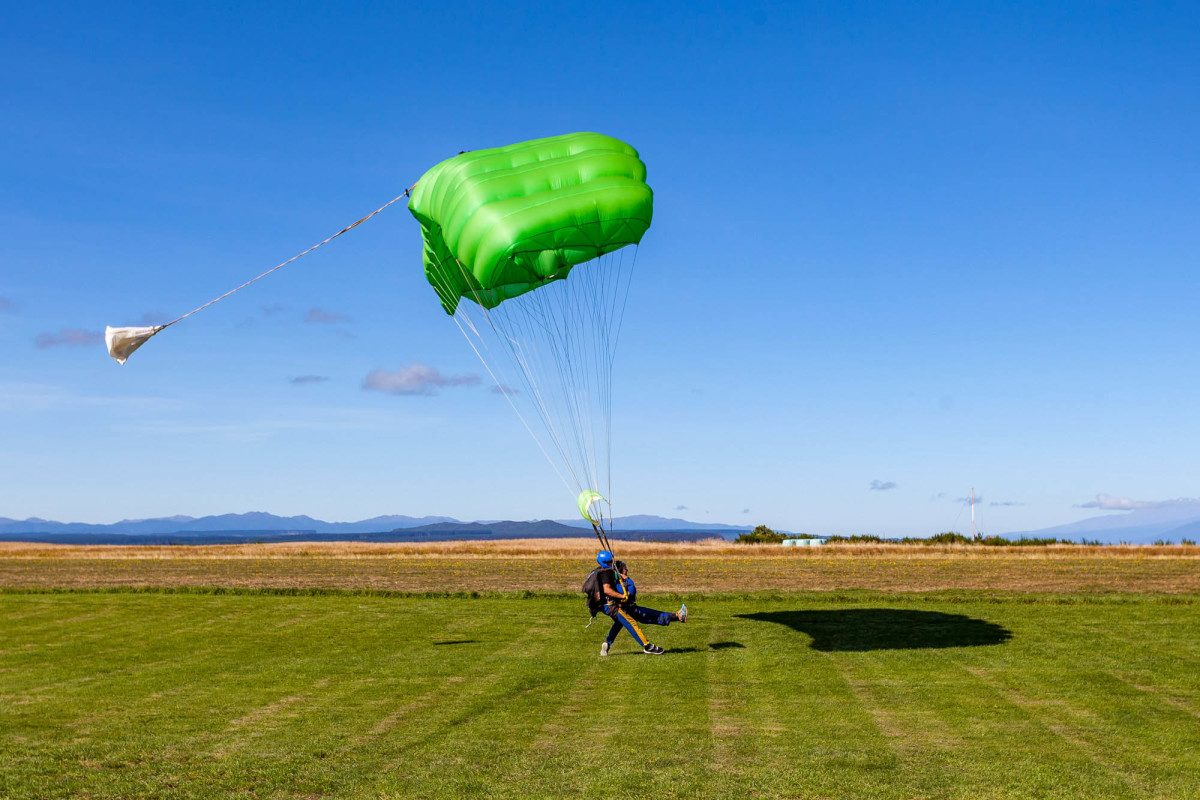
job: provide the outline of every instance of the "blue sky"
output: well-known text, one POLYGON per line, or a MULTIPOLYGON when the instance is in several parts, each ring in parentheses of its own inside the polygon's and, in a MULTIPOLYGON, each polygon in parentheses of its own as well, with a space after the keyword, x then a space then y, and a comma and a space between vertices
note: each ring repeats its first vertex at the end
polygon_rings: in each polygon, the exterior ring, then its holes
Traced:
POLYGON ((255 4, 245 8, 77 4, 8 8, 0 36, 0 470, 0 516, 86 521, 255 510, 347 521, 387 513, 484 518, 569 518, 575 505, 511 410, 483 381, 457 380, 416 395, 363 390, 369 373, 487 377, 421 275, 419 228, 399 204, 339 240, 159 336, 119 368, 96 339, 104 327, 173 318, 304 249, 395 196, 435 163, 457 152, 583 129, 613 134, 640 149, 655 193, 655 222, 642 245, 615 372, 613 490, 616 511, 831 533, 927 534, 970 523, 960 501, 976 486, 980 526, 995 533, 1066 523, 1103 509, 1200 497, 1197 258, 1200 254, 1200 8, 1193 4, 457 4, 255 4))

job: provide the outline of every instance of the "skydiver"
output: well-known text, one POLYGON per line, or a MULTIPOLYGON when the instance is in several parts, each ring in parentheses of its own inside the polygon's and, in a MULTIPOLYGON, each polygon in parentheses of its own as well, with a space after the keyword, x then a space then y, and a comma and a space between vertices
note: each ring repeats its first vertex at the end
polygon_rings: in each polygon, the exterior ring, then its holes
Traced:
POLYGON ((610 647, 623 628, 628 631, 643 648, 643 653, 657 655, 666 652, 660 646, 650 643, 640 629, 637 623, 667 626, 673 621, 686 622, 689 613, 684 603, 677 612, 669 613, 638 606, 636 602, 636 587, 629 576, 626 564, 622 561, 615 561, 612 553, 606 550, 598 553, 597 561, 604 570, 601 580, 601 589, 607 599, 605 611, 614 621, 601 647, 600 656, 607 656, 610 647))

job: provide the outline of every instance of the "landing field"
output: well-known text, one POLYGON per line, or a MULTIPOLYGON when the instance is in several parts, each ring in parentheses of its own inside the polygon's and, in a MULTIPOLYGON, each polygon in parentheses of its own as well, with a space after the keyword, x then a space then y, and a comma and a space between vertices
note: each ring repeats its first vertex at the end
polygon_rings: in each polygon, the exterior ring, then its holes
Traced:
POLYGON ((764 550, 722 554, 624 546, 648 605, 671 610, 684 598, 694 614, 688 623, 650 631, 669 653, 645 657, 623 633, 607 659, 597 655, 606 617, 587 630, 581 595, 571 593, 590 547, 572 549, 439 547, 425 552, 281 550, 115 552, 9 546, 0 559, 0 797, 515 798, 1184 798, 1200 796, 1200 560, 1178 548, 1136 555, 911 553, 885 550, 784 556, 764 550))

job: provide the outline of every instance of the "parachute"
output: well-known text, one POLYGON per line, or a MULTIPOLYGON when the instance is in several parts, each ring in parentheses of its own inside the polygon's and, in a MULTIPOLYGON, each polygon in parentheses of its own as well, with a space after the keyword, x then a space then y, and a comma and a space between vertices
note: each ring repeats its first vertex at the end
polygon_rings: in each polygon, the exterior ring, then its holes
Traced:
POLYGON ((106 344, 110 356, 122 364, 153 336, 283 268, 386 210, 405 196, 422 229, 424 272, 447 314, 451 315, 565 484, 576 491, 579 512, 592 525, 606 550, 605 519, 611 531, 611 397, 616 346, 639 243, 652 222, 653 197, 639 153, 625 142, 597 133, 575 133, 486 150, 461 153, 434 166, 413 186, 364 217, 295 256, 173 320, 153 327, 107 327, 106 344), (542 437, 529 425, 532 418, 541 419, 542 437))
POLYGON ((611 529, 611 415, 612 373, 620 327, 639 244, 652 220, 653 197, 639 153, 625 142, 596 133, 576 133, 461 154, 433 166, 413 187, 408 207, 422 228, 424 273, 446 311, 454 320, 569 489, 578 492, 579 513, 601 531, 606 515, 611 529), (528 419, 540 419, 542 435, 536 434, 528 419))

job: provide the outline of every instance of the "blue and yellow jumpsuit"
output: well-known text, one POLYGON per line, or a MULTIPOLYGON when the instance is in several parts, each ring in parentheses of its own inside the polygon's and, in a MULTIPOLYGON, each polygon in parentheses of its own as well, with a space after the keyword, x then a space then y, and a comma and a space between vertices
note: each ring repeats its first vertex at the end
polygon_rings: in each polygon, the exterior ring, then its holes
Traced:
POLYGON ((614 571, 615 583, 608 584, 624 598, 620 600, 607 596, 609 601, 604 610, 614 621, 605 640, 611 645, 624 627, 643 649, 649 642, 638 626, 638 623, 666 626, 674 619, 674 614, 636 606, 636 587, 631 578, 618 576, 614 571))

